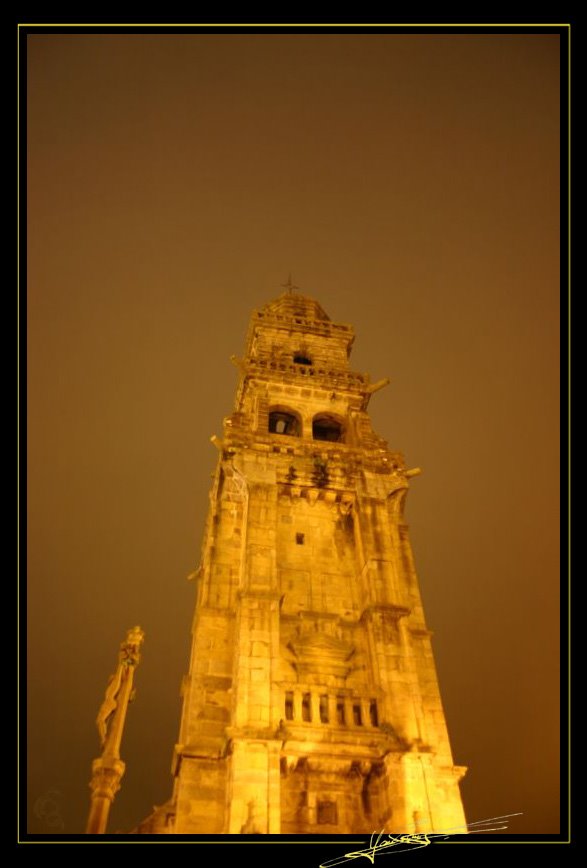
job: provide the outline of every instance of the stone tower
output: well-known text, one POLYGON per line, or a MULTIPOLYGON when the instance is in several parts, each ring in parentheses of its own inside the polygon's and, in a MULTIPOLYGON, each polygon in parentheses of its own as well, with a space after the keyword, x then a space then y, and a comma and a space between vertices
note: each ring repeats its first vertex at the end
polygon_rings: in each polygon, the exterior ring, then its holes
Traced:
POLYGON ((354 336, 351 326, 333 323, 316 301, 290 291, 252 314, 244 359, 233 359, 241 372, 233 413, 225 419, 222 439, 212 438, 219 451, 200 565, 190 667, 182 687, 183 713, 173 763, 174 797, 140 826, 139 831, 165 833, 334 833, 411 832, 466 828, 458 782, 466 770, 453 762, 403 509, 410 476, 400 455, 373 431, 367 409, 371 394, 388 381, 371 384, 367 375, 353 372, 348 363, 354 336))

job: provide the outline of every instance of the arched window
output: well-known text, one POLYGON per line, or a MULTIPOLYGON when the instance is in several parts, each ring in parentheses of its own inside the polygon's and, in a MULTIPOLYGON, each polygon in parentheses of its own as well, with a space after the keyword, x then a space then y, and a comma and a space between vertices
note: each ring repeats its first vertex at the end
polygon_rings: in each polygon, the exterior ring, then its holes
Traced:
POLYGON ((292 413, 284 410, 274 410, 269 413, 269 432, 279 434, 299 437, 301 434, 301 426, 298 417, 292 413))
POLYGON ((293 359, 294 363, 304 365, 312 365, 312 360, 305 355, 301 353, 295 354, 293 359))
POLYGON ((343 439, 343 430, 342 423, 332 416, 325 414, 321 414, 314 417, 312 425, 312 433, 313 439, 322 441, 341 442, 343 439))

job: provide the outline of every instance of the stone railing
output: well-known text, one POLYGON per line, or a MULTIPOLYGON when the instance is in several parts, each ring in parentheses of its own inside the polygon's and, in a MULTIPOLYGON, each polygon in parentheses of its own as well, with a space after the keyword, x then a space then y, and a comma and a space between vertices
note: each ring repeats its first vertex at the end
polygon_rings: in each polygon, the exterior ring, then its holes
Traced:
POLYGON ((308 379, 314 377, 320 381, 320 385, 330 387, 364 389, 369 385, 369 376, 349 371, 329 369, 323 366, 299 364, 277 360, 248 358, 242 362, 249 375, 261 375, 266 374, 270 376, 274 373, 283 376, 291 375, 304 377, 308 379))
POLYGON ((283 695, 284 723, 301 723, 322 724, 347 727, 366 727, 377 728, 379 724, 377 699, 328 692, 313 688, 304 688, 292 685, 291 689, 285 689, 283 695))
POLYGON ((267 323, 275 322, 281 324, 289 324, 293 322, 297 325, 303 325, 304 327, 315 328, 327 331, 334 331, 353 334, 353 329, 351 325, 333 323, 329 320, 323 320, 307 319, 302 316, 277 314, 272 312, 268 313, 257 311, 255 315, 257 319, 263 320, 267 323))

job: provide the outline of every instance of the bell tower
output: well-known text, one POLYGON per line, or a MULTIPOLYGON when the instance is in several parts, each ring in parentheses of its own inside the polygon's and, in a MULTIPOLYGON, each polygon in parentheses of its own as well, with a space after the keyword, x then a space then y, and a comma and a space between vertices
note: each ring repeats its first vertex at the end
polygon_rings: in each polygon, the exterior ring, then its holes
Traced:
POLYGON ((373 430, 367 410, 371 395, 388 381, 372 384, 367 375, 350 370, 349 359, 354 337, 351 326, 332 322, 318 302, 290 290, 252 314, 244 358, 233 360, 241 372, 233 413, 225 419, 222 438, 212 438, 219 451, 200 563, 189 673, 182 684, 183 714, 173 761, 174 796, 141 825, 139 831, 162 833, 327 834, 434 831, 466 826, 458 783, 466 769, 454 766, 403 508, 410 477, 415 475, 373 430))

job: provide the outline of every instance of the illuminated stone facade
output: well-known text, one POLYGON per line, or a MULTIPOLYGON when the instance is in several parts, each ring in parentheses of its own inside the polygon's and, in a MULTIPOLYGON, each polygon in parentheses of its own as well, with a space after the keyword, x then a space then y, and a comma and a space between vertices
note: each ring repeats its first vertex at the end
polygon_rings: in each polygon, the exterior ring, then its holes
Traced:
POLYGON ((241 372, 234 412, 225 419, 222 439, 213 438, 219 450, 200 565, 190 668, 183 685, 183 714, 173 762, 174 796, 140 827, 140 831, 166 833, 350 833, 431 831, 465 826, 458 783, 465 769, 454 765, 403 510, 409 479, 418 471, 406 471, 402 457, 373 432, 367 408, 371 394, 388 381, 371 384, 368 376, 350 371, 349 358, 354 336, 351 326, 333 323, 316 301, 290 291, 253 314, 244 359, 234 359, 241 372))

